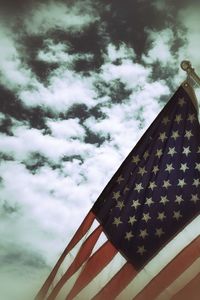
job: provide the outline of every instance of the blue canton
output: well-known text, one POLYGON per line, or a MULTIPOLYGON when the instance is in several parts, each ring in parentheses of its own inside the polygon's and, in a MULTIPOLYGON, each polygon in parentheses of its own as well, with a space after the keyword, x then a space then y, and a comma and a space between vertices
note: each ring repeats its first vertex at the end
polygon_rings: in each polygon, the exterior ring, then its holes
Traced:
POLYGON ((125 160, 97 200, 92 209, 103 228, 105 233, 108 238, 127 260, 133 264, 135 268, 140 269, 155 255, 163 248, 165 244, 169 241, 193 219, 199 214, 200 210, 200 127, 196 110, 191 100, 181 86, 145 133, 138 143, 125 160))

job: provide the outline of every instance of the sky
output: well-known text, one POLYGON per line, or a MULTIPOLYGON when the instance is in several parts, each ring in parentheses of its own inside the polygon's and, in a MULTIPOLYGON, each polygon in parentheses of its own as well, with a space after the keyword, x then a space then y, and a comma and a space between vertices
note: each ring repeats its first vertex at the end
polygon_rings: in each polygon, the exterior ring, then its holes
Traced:
MULTIPOLYGON (((199 1, 133 0, 120 1, 94 0, 38 1, 8 0, 0 2, 0 195, 0 280, 1 300, 24 300, 33 298, 83 219, 108 181, 171 96, 187 76, 180 68, 180 62, 184 59, 189 59, 196 71, 200 73, 200 40, 199 1)), ((200 100, 200 92, 196 88, 196 92, 200 100)))

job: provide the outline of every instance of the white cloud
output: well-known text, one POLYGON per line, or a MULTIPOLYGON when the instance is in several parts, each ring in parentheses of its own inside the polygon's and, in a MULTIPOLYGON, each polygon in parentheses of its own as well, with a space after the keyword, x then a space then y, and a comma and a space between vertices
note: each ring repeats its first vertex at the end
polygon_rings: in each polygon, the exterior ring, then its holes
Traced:
POLYGON ((149 35, 148 37, 152 44, 149 50, 147 56, 143 55, 143 59, 145 63, 149 63, 151 64, 158 61, 161 65, 166 67, 168 63, 171 63, 172 59, 172 54, 170 49, 172 45, 174 39, 174 35, 172 30, 168 28, 159 32, 155 31, 148 31, 149 35))
POLYGON ((61 138, 65 139, 74 138, 83 139, 85 135, 85 131, 83 127, 84 126, 81 126, 78 118, 74 118, 76 119, 60 120, 56 120, 52 121, 51 119, 47 121, 47 124, 50 128, 52 132, 52 135, 57 138, 61 138))
POLYGON ((107 56, 106 54, 105 59, 111 62, 112 62, 118 59, 132 59, 136 57, 135 53, 134 52, 133 48, 129 47, 126 46, 128 45, 122 44, 120 45, 118 49, 117 48, 116 46, 110 43, 107 48, 107 56))
POLYGON ((34 9, 26 19, 25 22, 26 29, 29 34, 45 34, 48 30, 55 29, 61 29, 66 31, 75 32, 80 32, 86 27, 97 20, 98 18, 97 12, 93 9, 91 5, 87 5, 88 1, 84 2, 84 5, 81 1, 77 1, 75 5, 72 6, 61 3, 55 1, 51 1, 44 4, 40 4, 39 6, 34 8, 34 9))
POLYGON ((0 45, 1 43, 0 52, 0 76, 2 84, 3 84, 7 87, 12 90, 19 90, 25 87, 29 84, 31 80, 34 82, 34 77, 30 70, 22 63, 20 56, 19 51, 16 46, 16 42, 14 41, 13 34, 1 24, 0 35, 0 45))
POLYGON ((132 89, 137 86, 142 86, 146 81, 149 77, 151 73, 151 69, 146 67, 146 68, 139 64, 134 61, 136 57, 133 49, 129 47, 124 44, 120 45, 118 50, 114 45, 110 43, 107 48, 107 52, 104 56, 105 62, 101 67, 101 73, 100 75, 105 82, 117 79, 121 80, 128 88, 132 89), (121 63, 117 65, 113 61, 120 58, 121 63))
POLYGON ((12 155, 18 160, 23 160, 28 158, 30 152, 38 152, 51 160, 55 162, 64 156, 69 155, 67 156, 80 155, 87 156, 90 152, 94 146, 87 144, 83 143, 78 140, 67 140, 64 138, 59 138, 48 135, 43 135, 41 131, 36 129, 30 129, 21 126, 13 130, 14 136, 8 136, 1 134, 0 144, 1 152, 12 155))
POLYGON ((107 63, 102 66, 101 68, 102 72, 102 76, 105 81, 116 80, 114 79, 119 79, 124 83, 126 84, 128 88, 133 88, 139 85, 143 85, 147 79, 150 74, 151 70, 148 68, 144 68, 142 65, 135 63, 128 59, 124 59, 120 65, 115 65, 111 63, 107 63))
POLYGON ((80 59, 90 60, 93 58, 93 54, 87 54, 83 53, 71 54, 68 53, 71 48, 70 44, 62 43, 55 43, 52 39, 48 39, 44 41, 44 49, 39 50, 37 57, 38 60, 41 61, 49 63, 58 63, 63 68, 64 66, 69 68, 72 67, 74 62, 80 59))
POLYGON ((89 107, 93 107, 96 103, 94 98, 96 98, 96 94, 93 88, 93 80, 91 77, 87 78, 80 75, 72 71, 68 70, 64 70, 61 68, 54 72, 49 79, 49 85, 46 87, 41 84, 38 84, 37 88, 33 90, 27 89, 20 93, 20 97, 26 106, 33 107, 39 105, 43 106, 45 108, 53 110, 54 112, 58 112, 67 111, 72 105, 77 104, 84 104, 89 107))
MULTIPOLYGON (((82 4, 78 1, 76 6, 70 8, 64 4, 52 2, 38 6, 25 20, 27 33, 35 35, 45 34, 45 48, 38 50, 37 59, 44 62, 58 64, 58 68, 50 74, 45 85, 37 80, 31 70, 24 64, 20 54, 20 45, 10 33, 6 34, 1 29, 0 38, 2 43, 0 62, 1 77, 3 84, 16 92, 22 103, 31 108, 38 105, 45 110, 51 110, 57 113, 64 112, 75 104, 84 104, 89 108, 101 103, 100 111, 105 114, 105 118, 96 119, 92 116, 87 118, 83 126, 78 118, 65 120, 57 119, 44 119, 51 130, 52 134, 46 134, 41 130, 29 128, 25 123, 14 122, 12 129, 13 136, 0 135, 0 147, 2 152, 13 155, 15 161, 4 162, 0 163, 0 173, 3 179, 1 190, 2 199, 0 206, 3 210, 3 204, 6 200, 11 207, 19 208, 17 212, 5 215, 1 214, 0 226, 1 242, 6 247, 1 251, 8 254, 11 248, 10 242, 18 249, 25 249, 34 250, 36 254, 44 258, 47 263, 52 266, 88 211, 100 192, 143 133, 159 112, 161 108, 158 102, 160 96, 169 95, 170 91, 166 84, 166 77, 156 82, 152 82, 152 65, 157 61, 166 69, 177 68, 179 62, 186 53, 195 56, 195 64, 199 64, 197 47, 198 43, 197 17, 192 18, 184 11, 180 12, 180 19, 185 20, 185 25, 188 29, 187 33, 188 45, 183 47, 175 53, 170 50, 175 38, 172 30, 168 28, 159 32, 148 31, 151 46, 142 58, 148 68, 136 61, 136 55, 130 47, 124 44, 118 48, 110 43, 104 56, 105 62, 97 72, 92 72, 86 77, 73 71, 73 63, 81 57, 90 60, 91 55, 80 56, 80 53, 69 54, 71 45, 53 42, 48 36, 48 31, 52 29, 61 29, 75 33, 82 31, 98 18, 96 13, 87 8, 86 1, 82 4), (98 98, 94 86, 94 82, 99 79, 107 83, 116 79, 121 80, 130 91, 128 98, 120 104, 113 104, 112 95, 108 95, 103 98, 98 98), (54 170, 46 165, 37 169, 37 173, 31 174, 20 161, 29 160, 30 154, 36 152, 46 157, 53 163, 59 163, 60 167, 54 170), (95 134, 110 138, 99 146, 84 143, 86 133, 85 126, 95 134), (59 161, 64 156, 70 156, 71 161, 59 161), (80 18, 82 5, 84 7, 84 12, 80 18), (120 64, 114 64, 118 58, 120 64)), ((26 274, 33 274, 32 278, 27 279, 31 292, 38 283, 38 287, 46 277, 49 270, 44 269, 34 274, 32 268, 28 269, 14 265, 10 268, 10 273, 6 278, 7 282, 20 268, 26 274)), ((15 292, 21 295, 25 293, 22 287, 26 284, 23 278, 15 285, 22 290, 15 292)), ((175 83, 180 84, 180 74, 176 74, 172 79, 175 83)), ((5 278, 5 273, 1 269, 0 278, 5 278)), ((8 297, 9 286, 5 292, 8 297)), ((0 121, 4 118, 0 113, 0 121)))

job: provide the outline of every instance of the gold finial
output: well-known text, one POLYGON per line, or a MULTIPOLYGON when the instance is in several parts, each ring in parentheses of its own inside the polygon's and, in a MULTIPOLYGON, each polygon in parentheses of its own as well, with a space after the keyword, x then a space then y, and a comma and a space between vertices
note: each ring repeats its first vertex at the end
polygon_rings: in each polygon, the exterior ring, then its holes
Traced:
POLYGON ((187 74, 189 78, 193 80, 194 82, 200 86, 200 79, 198 75, 196 73, 194 69, 195 68, 192 68, 191 62, 186 60, 185 60, 181 62, 181 68, 185 71, 186 71, 187 74))
POLYGON ((187 71, 190 67, 191 69, 191 65, 190 61, 185 60, 181 62, 181 68, 185 71, 187 71))

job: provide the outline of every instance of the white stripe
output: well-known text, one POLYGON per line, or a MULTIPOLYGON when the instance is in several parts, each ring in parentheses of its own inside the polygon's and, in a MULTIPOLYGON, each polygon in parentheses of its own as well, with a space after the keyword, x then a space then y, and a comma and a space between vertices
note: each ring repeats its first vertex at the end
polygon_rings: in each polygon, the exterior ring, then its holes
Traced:
POLYGON ((184 287, 194 278, 200 273, 200 258, 198 258, 189 268, 174 281, 171 285, 156 298, 156 300, 167 300, 169 299, 178 292, 184 287))
POLYGON ((106 284, 122 267, 126 262, 126 261, 122 256, 122 255, 118 253, 108 265, 86 286, 79 294, 75 299, 78 300, 86 300, 90 299, 96 295, 106 284))
MULTIPOLYGON (((119 295, 115 300, 121 300, 128 299, 132 300, 152 279, 156 275, 179 253, 193 240, 200 234, 200 216, 198 216, 182 231, 159 252, 146 266, 119 295)), ((122 267, 126 262, 126 261, 119 252, 110 263, 78 294, 75 298, 77 300, 86 300, 90 299, 98 293, 106 284, 122 267)), ((74 283, 81 271, 82 266, 63 288, 58 295, 60 296, 55 299, 64 300, 67 294, 72 286, 72 282, 74 283)), ((106 238, 102 232, 98 245, 95 250, 97 250, 102 243, 106 238)), ((75 248, 80 248, 80 242, 78 247, 75 248)))
MULTIPOLYGON (((49 294, 55 286, 65 273, 74 260, 83 243, 84 243, 89 236, 99 225, 98 221, 95 219, 92 225, 83 237, 76 245, 68 254, 64 259, 60 267, 59 268, 48 293, 49 296, 49 294)), ((97 250, 102 244, 103 242, 102 238, 102 234, 101 234, 94 248, 93 252, 97 250)))
POLYGON ((115 300, 122 300, 126 299, 126 300, 130 299, 131 300, 158 274, 168 263, 200 234, 200 216, 198 216, 188 225, 172 240, 152 259, 145 267, 131 282, 120 294, 115 300))

